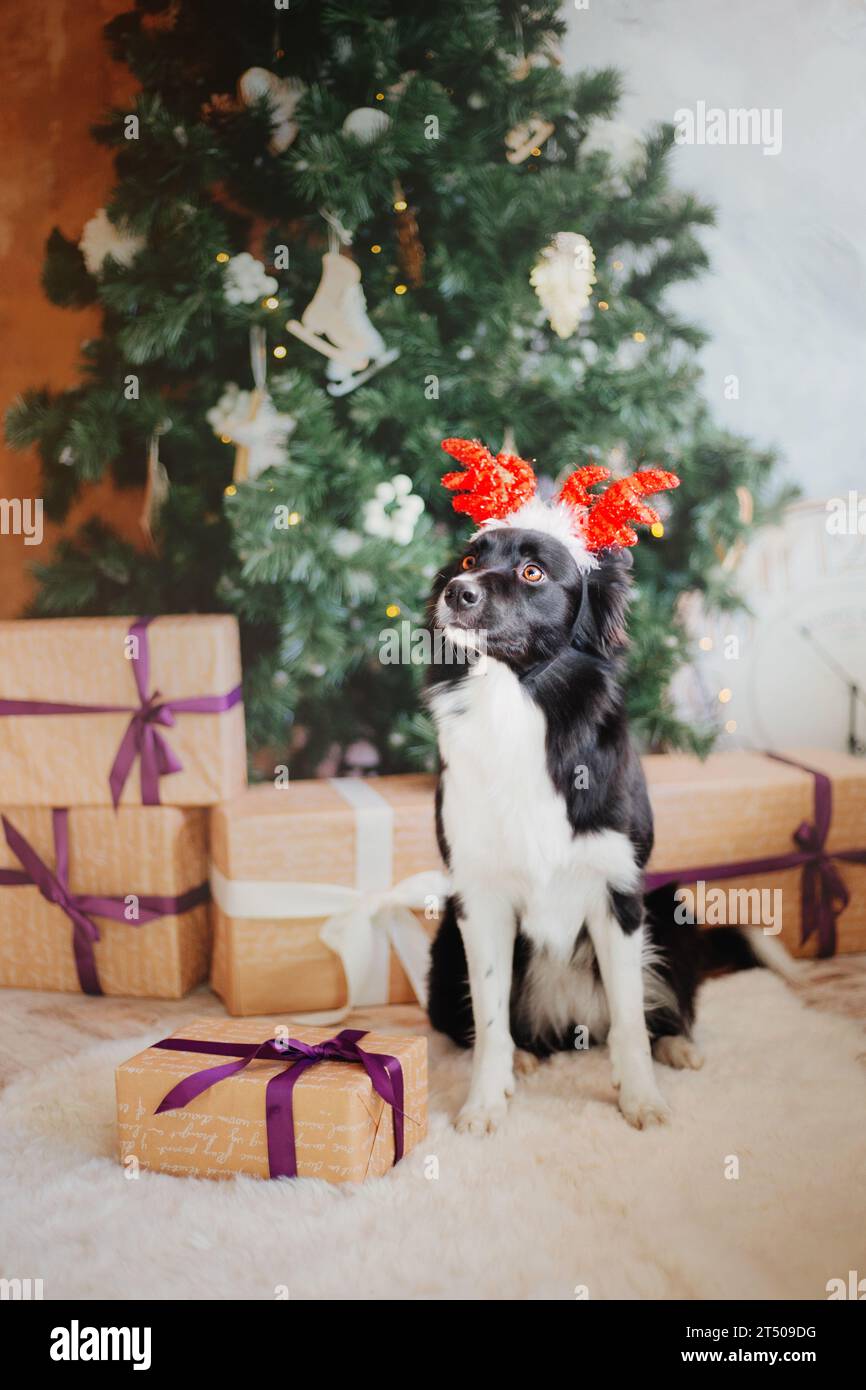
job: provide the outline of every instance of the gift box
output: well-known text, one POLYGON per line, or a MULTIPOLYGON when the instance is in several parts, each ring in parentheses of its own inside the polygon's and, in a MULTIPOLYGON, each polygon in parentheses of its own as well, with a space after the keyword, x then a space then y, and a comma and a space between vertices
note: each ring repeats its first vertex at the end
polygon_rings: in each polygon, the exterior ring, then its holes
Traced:
POLYGON ((384 1174, 426 1134, 427 1080, 427 1045, 424 1037, 289 1025, 277 1019, 222 1020, 198 1019, 118 1067, 116 1077, 120 1162, 174 1174, 223 1179, 239 1172, 259 1177, 318 1177, 334 1182, 356 1182, 384 1174))
POLYGON ((299 781, 284 787, 257 786, 211 811, 211 885, 214 902, 214 948, 212 984, 232 1014, 325 1012, 329 1021, 360 1005, 424 1001, 429 947, 447 890, 436 843, 433 777, 410 776, 299 781))
POLYGON ((133 620, 116 617, 55 619, 0 622, 0 806, 46 806, 136 804, 208 805, 236 794, 246 783, 246 758, 237 621, 231 615, 194 616, 133 620))
POLYGON ((866 950, 866 760, 826 749, 805 749, 773 755, 747 751, 712 754, 704 761, 678 754, 648 756, 643 759, 655 821, 655 844, 648 867, 647 888, 675 881, 688 890, 707 925, 722 925, 736 911, 752 925, 769 925, 765 919, 779 903, 781 931, 775 932, 794 955, 810 956, 866 950))
POLYGON ((171 998, 180 997, 207 976, 210 951, 207 872, 207 812, 163 806, 148 808, 75 807, 67 811, 28 807, 6 808, 0 832, 0 986, 21 988, 171 998))

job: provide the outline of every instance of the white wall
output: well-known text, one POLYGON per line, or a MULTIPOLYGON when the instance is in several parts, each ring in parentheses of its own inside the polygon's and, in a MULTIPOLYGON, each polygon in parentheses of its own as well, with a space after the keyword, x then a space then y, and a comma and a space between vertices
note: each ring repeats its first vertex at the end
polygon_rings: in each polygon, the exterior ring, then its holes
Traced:
POLYGON ((753 146, 681 146, 673 165, 676 182, 716 204, 719 224, 703 236, 713 267, 711 274, 672 293, 671 303, 710 331, 713 339, 703 354, 707 395, 718 421, 781 450, 787 472, 812 499, 866 487, 866 240, 866 5, 860 0, 591 0, 588 9, 578 9, 568 0, 562 6, 570 27, 562 53, 567 70, 614 65, 623 71, 627 90, 619 118, 637 132, 703 100, 709 107, 782 108, 782 149, 776 157, 753 146), (739 400, 725 400, 722 380, 731 373, 739 376, 739 400))

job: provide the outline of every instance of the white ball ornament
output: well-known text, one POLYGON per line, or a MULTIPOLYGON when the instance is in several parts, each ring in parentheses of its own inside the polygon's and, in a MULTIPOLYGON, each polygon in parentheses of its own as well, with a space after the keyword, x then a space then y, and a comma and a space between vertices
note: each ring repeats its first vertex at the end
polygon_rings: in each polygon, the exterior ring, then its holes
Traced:
POLYGON ((389 127, 391 122, 390 116, 384 110, 368 107, 361 107, 350 112, 345 119, 342 126, 343 133, 363 144, 370 144, 383 135, 389 127))

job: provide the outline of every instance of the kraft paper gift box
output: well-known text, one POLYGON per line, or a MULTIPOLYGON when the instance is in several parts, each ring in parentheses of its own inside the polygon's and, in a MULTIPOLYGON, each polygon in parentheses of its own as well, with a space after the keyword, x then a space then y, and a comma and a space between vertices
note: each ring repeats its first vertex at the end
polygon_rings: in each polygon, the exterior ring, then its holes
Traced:
POLYGON ((209 805, 236 794, 247 782, 239 639, 236 619, 229 615, 191 615, 135 620, 119 617, 0 621, 0 806, 45 806, 137 804, 209 805))
MULTIPOLYGON (((726 903, 741 901, 746 890, 781 891, 781 939, 794 955, 810 956, 866 950, 866 760, 826 749, 800 749, 778 755, 783 761, 759 752, 741 751, 712 754, 704 761, 683 754, 650 755, 643 759, 655 821, 655 846, 648 866, 647 887, 673 880, 694 892, 698 881, 704 882, 704 902, 711 903, 711 891, 724 889, 726 903)), ((717 909, 707 925, 722 925, 717 909)))
POLYGON ((436 843, 433 777, 409 775, 377 778, 297 781, 284 787, 257 786, 211 811, 211 880, 214 928, 213 986, 232 1014, 325 1012, 328 1022, 361 1005, 424 1001, 429 948, 447 888, 436 843))
POLYGON ((116 1073, 120 1162, 177 1175, 223 1178, 242 1173, 263 1177, 298 1176, 345 1183, 383 1175, 427 1133, 427 1043, 424 1037, 294 1025, 278 1019, 234 1020, 197 1019, 120 1066, 116 1073), (362 1066, 360 1052, 373 1060, 362 1066))
POLYGON ((159 806, 150 808, 75 807, 67 811, 28 807, 5 808, 0 833, 0 986, 32 989, 179 998, 207 976, 210 951, 207 874, 207 813, 203 810, 159 806))

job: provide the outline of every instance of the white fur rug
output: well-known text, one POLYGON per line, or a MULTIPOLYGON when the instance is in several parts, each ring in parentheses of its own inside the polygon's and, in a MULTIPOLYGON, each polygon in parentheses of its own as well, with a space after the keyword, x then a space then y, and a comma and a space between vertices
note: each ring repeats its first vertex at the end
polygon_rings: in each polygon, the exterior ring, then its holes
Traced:
POLYGON ((485 1141, 455 1134, 450 1124, 466 1087, 470 1058, 437 1038, 432 1041, 432 1109, 429 1138, 387 1178, 354 1189, 315 1182, 193 1181, 146 1173, 130 1181, 114 1160, 113 1068, 154 1036, 103 1043, 8 1086, 0 1101, 0 1275, 43 1279, 45 1298, 89 1298, 322 1299, 574 1299, 583 1285, 591 1298, 824 1298, 827 1279, 866 1269, 866 1082, 862 1031, 849 1020, 805 1009, 782 982, 758 971, 710 982, 703 990, 699 1039, 708 1059, 702 1072, 661 1071, 660 1082, 675 1111, 671 1126, 639 1133, 627 1127, 615 1108, 605 1050, 558 1056, 520 1084, 503 1130, 485 1141), (732 1155, 739 1159, 739 1179, 724 1176, 732 1155))

